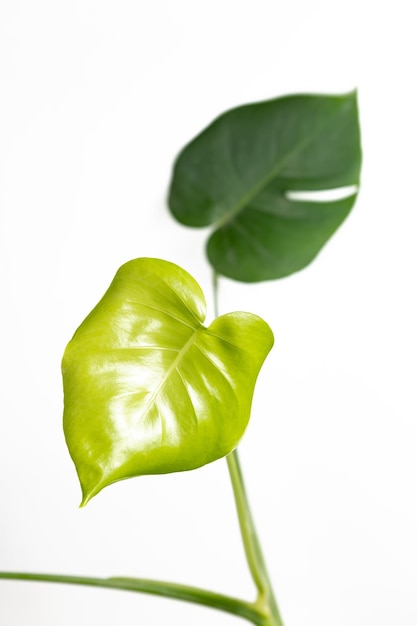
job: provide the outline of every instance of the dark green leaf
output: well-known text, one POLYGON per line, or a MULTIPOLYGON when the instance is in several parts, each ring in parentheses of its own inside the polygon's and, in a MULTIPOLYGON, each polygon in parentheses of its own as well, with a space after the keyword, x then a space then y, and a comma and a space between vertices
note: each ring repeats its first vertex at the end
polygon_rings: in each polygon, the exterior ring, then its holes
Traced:
POLYGON ((359 184, 361 160, 360 139, 356 93, 337 96, 308 95, 284 97, 269 101, 236 108, 220 116, 182 151, 175 164, 169 197, 170 209, 177 220, 189 226, 199 227, 211 225, 214 229, 207 246, 209 260, 218 273, 243 281, 257 281, 284 277, 303 268, 313 259, 350 211, 356 198, 355 193, 339 201, 299 201, 291 198, 290 191, 312 191, 334 189, 359 184))

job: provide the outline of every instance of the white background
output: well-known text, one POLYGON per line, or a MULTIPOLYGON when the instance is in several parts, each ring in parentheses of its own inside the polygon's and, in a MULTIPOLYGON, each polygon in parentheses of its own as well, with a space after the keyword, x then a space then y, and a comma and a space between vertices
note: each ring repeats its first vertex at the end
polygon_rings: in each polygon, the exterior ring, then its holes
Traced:
MULTIPOLYGON (((225 463, 220 461, 195 472, 125 481, 105 490, 83 510, 78 509, 80 491, 61 431, 62 399, 59 359, 69 338, 106 289, 119 265, 138 256, 158 256, 182 265, 202 284, 212 313, 209 269, 203 253, 207 233, 178 226, 168 214, 165 200, 173 160, 182 146, 222 111, 236 105, 294 92, 344 93, 358 86, 364 151, 362 191, 351 216, 309 269, 282 281, 249 286, 224 280, 221 284, 221 310, 249 310, 264 317, 273 328, 277 342, 259 378, 251 423, 241 446, 241 457, 257 524, 286 626, 415 626, 417 622, 416 387, 416 161, 415 22, 411 2, 331 1, 157 0, 153 2, 96 0, 0 0, 0 317, 1 396, 0 401, 0 569, 104 576, 121 574, 179 581, 249 598, 254 594, 241 549, 225 463)), ((238 625, 238 618, 181 603, 121 592, 0 581, 0 626, 160 625, 238 625)))

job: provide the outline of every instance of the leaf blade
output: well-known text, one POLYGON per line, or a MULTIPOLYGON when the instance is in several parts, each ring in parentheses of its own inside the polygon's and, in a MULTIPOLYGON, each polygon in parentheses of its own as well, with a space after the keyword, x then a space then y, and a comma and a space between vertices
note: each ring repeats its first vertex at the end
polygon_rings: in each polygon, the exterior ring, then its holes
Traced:
POLYGON ((63 358, 64 398, 64 429, 68 447, 77 469, 83 492, 83 505, 108 484, 133 476, 193 469, 226 455, 237 445, 247 425, 256 377, 273 341, 272 333, 266 323, 251 314, 229 314, 217 319, 206 329, 202 324, 205 313, 204 297, 198 285, 185 271, 170 263, 156 259, 137 259, 122 266, 103 298, 82 324, 68 345, 63 358), (251 349, 247 354, 239 347, 239 342, 251 349), (212 363, 207 364, 207 353, 212 363))
MULTIPOLYGON (((268 190, 273 191, 277 199, 285 200, 287 191, 332 189, 359 184, 361 161, 360 137, 356 93, 339 96, 290 96, 236 108, 223 114, 183 149, 175 163, 169 196, 169 206, 174 217, 183 224, 196 227, 212 225, 214 229, 212 237, 220 230, 237 222, 248 209, 257 205, 268 190)), ((281 273, 273 274, 261 257, 257 258, 258 271, 256 279, 243 276, 235 264, 227 263, 226 255, 222 255, 222 263, 208 253, 209 260, 217 272, 238 280, 251 281, 283 277, 281 273)), ((278 235, 275 246, 278 254, 285 240, 278 235)), ((267 230, 258 237, 258 250, 262 249, 267 230)), ((236 236, 228 245, 232 247, 238 245, 236 236)), ((322 243, 316 254, 329 238, 322 237, 322 243)))

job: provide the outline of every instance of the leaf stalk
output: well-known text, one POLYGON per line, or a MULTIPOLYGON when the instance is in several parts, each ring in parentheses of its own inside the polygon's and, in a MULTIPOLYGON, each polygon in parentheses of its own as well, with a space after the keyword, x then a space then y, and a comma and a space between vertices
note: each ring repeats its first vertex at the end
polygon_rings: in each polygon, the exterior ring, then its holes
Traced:
POLYGON ((236 598, 194 587, 167 582, 138 578, 118 577, 102 578, 32 573, 10 572, 0 572, 0 579, 68 584, 89 586, 136 592, 140 592, 193 603, 220 610, 240 617, 249 621, 258 626, 270 626, 266 616, 256 603, 250 603, 236 598))

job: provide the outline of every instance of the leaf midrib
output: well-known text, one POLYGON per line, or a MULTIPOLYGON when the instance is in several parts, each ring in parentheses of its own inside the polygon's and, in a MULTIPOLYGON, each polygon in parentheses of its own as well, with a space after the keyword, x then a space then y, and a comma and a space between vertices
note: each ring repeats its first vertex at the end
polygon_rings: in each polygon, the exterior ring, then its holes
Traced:
POLYGON ((164 386, 174 370, 176 370, 179 363, 183 358, 190 348, 196 341, 196 337, 200 330, 204 328, 201 324, 200 326, 196 328, 190 337, 181 349, 179 350, 177 355, 170 365, 157 387, 152 393, 145 406, 141 414, 141 417, 144 417, 148 412, 153 404, 154 404, 155 400, 162 388, 164 386))

